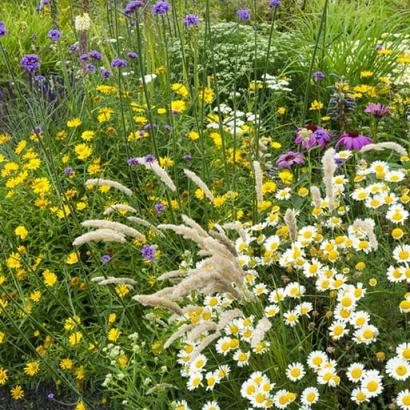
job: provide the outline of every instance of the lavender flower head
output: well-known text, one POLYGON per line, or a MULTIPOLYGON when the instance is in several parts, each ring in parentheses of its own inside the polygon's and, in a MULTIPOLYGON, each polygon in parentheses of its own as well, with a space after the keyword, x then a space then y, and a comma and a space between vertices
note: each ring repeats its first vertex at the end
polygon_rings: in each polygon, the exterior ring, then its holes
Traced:
POLYGON ((184 23, 183 23, 185 27, 196 26, 198 25, 200 21, 198 16, 193 14, 188 14, 184 19, 184 23))
POLYGON ((96 71, 96 67, 92 64, 87 64, 86 69, 88 73, 94 73, 96 71))
POLYGON ((71 54, 73 54, 77 52, 78 52, 79 48, 79 47, 78 43, 73 43, 75 44, 70 45, 69 49, 68 49, 71 54))
POLYGON ((155 162, 155 160, 156 160, 154 155, 150 154, 148 156, 147 154, 144 158, 145 163, 149 163, 148 164, 155 162))
POLYGON ((309 149, 318 146, 323 149, 328 141, 331 139, 331 135, 328 131, 321 127, 313 124, 309 124, 304 127, 298 129, 296 134, 295 143, 300 144, 305 149, 309 149))
POLYGON ((129 51, 127 54, 128 58, 133 59, 137 59, 139 57, 138 53, 133 51, 129 51))
POLYGON ((140 0, 133 0, 129 2, 123 10, 124 13, 128 15, 132 14, 136 10, 144 6, 144 2, 140 0))
POLYGON ((304 163, 304 153, 289 151, 281 155, 276 159, 276 163, 279 169, 284 168, 290 168, 295 165, 302 164, 304 163))
POLYGON ((349 150, 360 150, 364 146, 372 143, 372 139, 369 137, 359 133, 355 131, 350 131, 348 132, 344 132, 339 138, 335 146, 337 149, 340 145, 349 150))
POLYGON ((141 250, 141 256, 146 260, 153 261, 155 257, 155 247, 151 245, 145 245, 141 250))
POLYGON ((111 65, 114 69, 115 68, 127 67, 127 62, 124 60, 117 58, 116 58, 112 60, 111 65))
POLYGON ((135 166, 140 164, 139 159, 136 157, 132 157, 127 160, 128 165, 131 166, 135 166))
POLYGON ((20 66, 30 74, 34 74, 40 67, 40 61, 38 55, 34 54, 28 54, 23 56, 20 62, 20 66))
POLYGON ((56 42, 60 39, 61 35, 61 32, 57 29, 51 29, 48 33, 47 35, 50 40, 54 42, 56 42))
POLYGON ((159 203, 154 206, 155 210, 157 213, 161 213, 165 210, 165 206, 163 204, 159 203))
POLYGON ((152 6, 152 10, 154 14, 158 15, 162 15, 166 13, 170 8, 171 7, 169 3, 167 1, 163 0, 159 0, 152 6))
POLYGON ((239 9, 237 12, 237 16, 238 16, 240 20, 247 21, 251 18, 249 10, 245 9, 239 9))
POLYGON ((70 167, 64 169, 64 174, 67 175, 73 175, 74 173, 73 169, 70 167))
POLYGON ((90 58, 97 60, 97 61, 101 61, 102 59, 102 55, 99 51, 95 50, 93 50, 88 53, 90 58))
POLYGON ((0 37, 7 35, 8 32, 5 26, 5 23, 2 21, 0 21, 0 37))
POLYGON ((110 71, 106 69, 102 69, 101 72, 101 77, 104 78, 109 78, 111 76, 111 72, 110 71))
POLYGON ((317 72, 313 73, 312 77, 317 81, 321 80, 325 78, 325 74, 324 73, 320 71, 315 71, 317 72))
POLYGON ((112 258, 108 255, 102 255, 100 259, 103 264, 107 264, 111 259, 112 258))
POLYGON ((269 3, 269 7, 274 8, 280 7, 281 3, 281 0, 270 0, 269 3))
POLYGON ((377 118, 381 118, 385 116, 390 115, 391 112, 389 108, 379 103, 368 103, 365 109, 365 113, 368 113, 372 115, 377 118))

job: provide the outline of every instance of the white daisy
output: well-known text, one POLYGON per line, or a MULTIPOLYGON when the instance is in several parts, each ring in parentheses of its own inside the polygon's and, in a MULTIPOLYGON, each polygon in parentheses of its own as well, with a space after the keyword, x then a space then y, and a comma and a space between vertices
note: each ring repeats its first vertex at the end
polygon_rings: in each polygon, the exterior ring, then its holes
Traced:
POLYGON ((388 375, 396 380, 403 381, 410 377, 410 363, 403 359, 399 357, 395 357, 387 361, 386 366, 386 371, 388 375))
POLYGON ((298 362, 293 363, 289 364, 286 370, 286 375, 290 381, 295 382, 302 379, 306 373, 302 364, 298 362))

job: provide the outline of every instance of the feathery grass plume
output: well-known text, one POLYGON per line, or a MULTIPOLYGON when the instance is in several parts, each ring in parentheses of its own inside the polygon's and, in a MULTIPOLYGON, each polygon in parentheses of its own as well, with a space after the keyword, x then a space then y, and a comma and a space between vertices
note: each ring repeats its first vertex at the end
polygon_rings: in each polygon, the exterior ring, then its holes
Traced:
POLYGON ((310 188, 312 202, 315 208, 320 209, 322 201, 321 195, 320 191, 318 187, 314 185, 313 184, 310 188))
POLYGON ((109 229, 97 229, 97 230, 86 233, 76 238, 75 239, 72 244, 74 246, 80 246, 86 243, 94 241, 114 242, 125 243, 126 239, 124 235, 116 231, 109 229))
POLYGON ((253 333, 253 335, 251 341, 251 345, 252 349, 257 347, 259 343, 263 341, 266 333, 270 330, 271 326, 272 326, 270 320, 264 317, 258 321, 253 333))
POLYGON ((169 389, 178 389, 178 387, 168 383, 161 383, 154 386, 147 390, 146 395, 149 395, 153 393, 158 390, 169 389))
POLYGON ((159 297, 154 295, 136 295, 132 297, 132 299, 137 301, 143 305, 146 306, 153 306, 162 307, 171 311, 175 313, 180 316, 184 315, 181 309, 178 305, 178 304, 167 299, 163 297, 159 297))
POLYGON ((94 178, 96 179, 89 179, 85 182, 85 186, 108 186, 118 190, 129 196, 133 195, 132 194, 132 191, 128 188, 118 182, 106 179, 98 178, 94 178))
POLYGON ((208 332, 212 330, 215 330, 217 326, 214 322, 210 321, 206 321, 201 323, 196 326, 187 334, 186 339, 190 342, 195 342, 203 333, 208 332))
POLYGON ((180 270, 175 270, 164 273, 157 278, 158 281, 163 281, 171 279, 176 279, 181 277, 186 276, 186 272, 184 272, 180 270))
POLYGON ((182 170, 188 178, 203 191, 204 195, 213 203, 215 199, 214 195, 212 193, 206 184, 198 175, 191 171, 187 169, 182 170))
POLYGON ((136 223, 151 229, 159 235, 162 236, 164 236, 164 234, 155 226, 149 222, 141 218, 133 216, 127 217, 127 219, 132 222, 136 223))
POLYGON ((254 174, 255 178, 255 186, 257 202, 259 203, 263 202, 263 194, 262 187, 263 179, 263 175, 260 163, 257 161, 253 161, 254 174))
POLYGON ((297 239, 297 224, 296 219, 297 211, 293 209, 287 209, 287 210, 284 216, 284 220, 288 229, 290 241, 295 242, 297 239))
POLYGON ((238 221, 230 223, 225 223, 223 226, 223 228, 229 230, 233 230, 237 232, 240 235, 241 239, 245 241, 247 237, 246 233, 242 226, 242 223, 238 221))
POLYGON ((196 349, 192 352, 190 360, 192 361, 215 340, 219 338, 221 335, 221 331, 216 331, 218 332, 213 333, 206 337, 196 349))
POLYGON ((109 277, 106 278, 106 279, 99 281, 99 285, 121 284, 132 285, 139 283, 134 280, 129 278, 109 277))
POLYGON ((335 152, 334 148, 329 148, 325 153, 322 158, 323 172, 323 180, 325 185, 326 191, 326 195, 328 199, 329 203, 329 209, 332 210, 334 209, 335 196, 333 180, 334 175, 337 167, 334 158, 336 152, 335 152))
POLYGON ((118 210, 130 212, 135 213, 137 213, 137 210, 134 208, 128 205, 124 204, 113 204, 105 209, 103 213, 104 216, 110 215, 114 212, 118 210))
POLYGON ((114 231, 137 239, 143 241, 146 239, 144 235, 137 230, 126 225, 121 223, 105 220, 86 220, 80 224, 85 227, 90 227, 104 229, 109 229, 114 231))
POLYGON ((407 151, 399 144, 391 141, 386 141, 388 142, 384 142, 373 144, 368 144, 362 147, 360 151, 361 152, 365 152, 373 150, 380 151, 387 149, 397 152, 398 154, 402 156, 406 156, 407 155, 407 151))
POLYGON ((215 239, 224 244, 227 248, 234 256, 238 256, 237 253, 237 252, 233 244, 226 235, 223 231, 210 231, 210 235, 215 239))
POLYGON ((353 225, 354 226, 358 227, 361 231, 367 235, 369 242, 370 245, 373 250, 377 250, 378 248, 378 241, 374 231, 375 222, 371 219, 370 218, 362 219, 358 218, 354 220, 353 225))
POLYGON ((217 328, 218 330, 222 330, 229 323, 233 320, 239 317, 243 317, 244 313, 240 309, 236 308, 237 309, 233 309, 226 311, 222 312, 219 318, 218 325, 217 323, 217 328))
POLYGON ((168 174, 159 164, 156 160, 155 161, 147 163, 146 161, 143 161, 144 166, 148 169, 151 169, 157 176, 170 190, 174 192, 176 191, 176 187, 174 183, 168 174))
POLYGON ((169 337, 164 344, 164 349, 166 349, 170 347, 174 341, 175 341, 181 337, 194 327, 193 326, 192 324, 183 324, 180 328, 169 337))

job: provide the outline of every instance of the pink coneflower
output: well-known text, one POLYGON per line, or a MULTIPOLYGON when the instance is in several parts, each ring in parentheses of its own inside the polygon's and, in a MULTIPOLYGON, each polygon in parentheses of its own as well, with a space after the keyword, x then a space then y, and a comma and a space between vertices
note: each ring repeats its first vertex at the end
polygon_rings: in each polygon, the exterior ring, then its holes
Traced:
POLYGON ((345 149, 350 150, 360 150, 364 146, 372 143, 372 139, 370 137, 363 135, 358 132, 354 131, 350 131, 348 132, 344 132, 339 138, 335 146, 337 148, 341 144, 345 149))
POLYGON ((289 151, 281 155, 276 159, 276 163, 279 169, 280 168, 290 168, 294 165, 299 164, 303 164, 304 162, 304 153, 289 151))
POLYGON ((390 115, 390 109, 387 107, 379 103, 368 103, 365 109, 365 112, 370 114, 377 118, 381 118, 385 116, 390 115))

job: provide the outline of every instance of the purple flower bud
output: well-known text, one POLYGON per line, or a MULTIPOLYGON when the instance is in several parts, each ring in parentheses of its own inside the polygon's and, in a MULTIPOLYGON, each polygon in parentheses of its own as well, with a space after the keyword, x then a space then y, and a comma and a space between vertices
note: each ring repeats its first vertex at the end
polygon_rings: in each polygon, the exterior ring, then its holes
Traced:
POLYGON ((118 68, 127 67, 127 62, 124 60, 117 58, 116 58, 112 60, 111 65, 114 68, 118 68))
POLYGON ((5 23, 2 21, 0 21, 0 37, 2 37, 6 35, 7 35, 8 32, 5 26, 5 23))
POLYGON ((134 166, 139 164, 140 163, 138 158, 134 157, 127 159, 127 162, 129 166, 134 166))
POLYGON ((133 59, 137 59, 139 57, 137 52, 131 51, 127 53, 128 58, 133 59))
POLYGON ((152 10, 154 14, 158 15, 162 15, 166 13, 170 8, 171 7, 169 3, 167 1, 163 0, 159 0, 152 6, 152 10))
POLYGON ((163 204, 159 203, 154 206, 154 207, 157 213, 161 213, 165 210, 165 206, 163 204))
POLYGON ((50 40, 54 42, 56 42, 60 39, 61 35, 61 32, 57 29, 51 29, 48 33, 47 35, 50 40))
POLYGON ((28 54, 23 56, 20 62, 20 66, 30 74, 34 74, 40 67, 40 61, 38 55, 34 54, 28 54))
POLYGON ((109 78, 111 76, 111 72, 110 71, 106 69, 102 69, 101 72, 101 77, 104 78, 109 78))
POLYGON ((145 163, 149 163, 147 164, 155 162, 155 160, 156 160, 154 155, 150 154, 148 156, 147 154, 144 158, 145 163))
POLYGON ((143 1, 139 0, 133 0, 132 2, 131 0, 123 10, 124 13, 128 15, 132 14, 133 12, 139 8, 144 6, 145 5, 143 1))
POLYGON ((111 259, 112 258, 108 255, 102 255, 100 259, 103 264, 107 264, 111 259))
POLYGON ((185 27, 196 26, 198 25, 200 21, 198 16, 193 14, 188 14, 184 19, 184 25, 185 27))
POLYGON ((237 16, 238 16, 240 20, 244 21, 248 21, 251 18, 249 10, 245 9, 239 9, 237 12, 237 16))
POLYGON ((102 55, 99 51, 95 50, 93 50, 88 53, 90 58, 97 60, 97 61, 101 61, 102 59, 102 55))
POLYGON ((141 257, 142 255, 145 260, 153 261, 155 257, 155 247, 151 245, 145 245, 141 250, 141 257))

